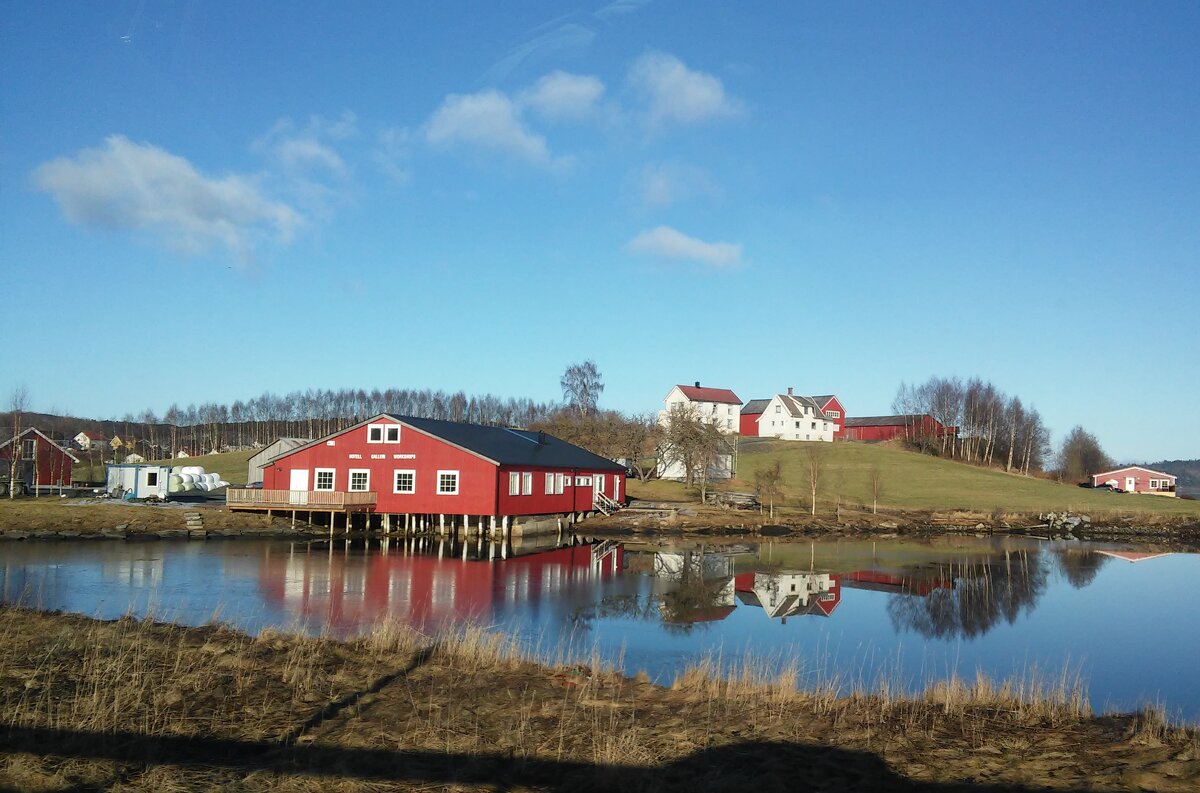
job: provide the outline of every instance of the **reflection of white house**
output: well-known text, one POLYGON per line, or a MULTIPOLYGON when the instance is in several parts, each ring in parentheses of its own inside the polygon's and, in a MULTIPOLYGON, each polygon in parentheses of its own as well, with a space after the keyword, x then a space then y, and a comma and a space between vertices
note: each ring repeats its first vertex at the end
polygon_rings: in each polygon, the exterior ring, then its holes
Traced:
POLYGON ((840 601, 840 583, 837 576, 826 573, 784 571, 777 573, 754 572, 739 574, 735 580, 738 597, 744 604, 761 606, 770 618, 785 619, 790 616, 809 614, 831 615, 840 601))
POLYGON ((758 419, 758 436, 763 437, 771 437, 788 440, 815 441, 832 442, 835 434, 840 428, 839 422, 831 419, 813 398, 795 395, 790 387, 787 394, 777 394, 768 401, 758 419))
MULTIPOLYGON (((671 413, 676 410, 690 410, 700 421, 711 424, 734 441, 739 429, 741 399, 730 389, 703 387, 697 380, 693 386, 675 385, 664 399, 664 408, 658 415, 660 425, 667 426, 671 413)), ((708 481, 730 479, 733 474, 733 454, 719 454, 705 472, 708 481)), ((661 455, 657 475, 664 479, 683 480, 687 478, 685 467, 678 460, 670 459, 669 453, 664 460, 661 455)))

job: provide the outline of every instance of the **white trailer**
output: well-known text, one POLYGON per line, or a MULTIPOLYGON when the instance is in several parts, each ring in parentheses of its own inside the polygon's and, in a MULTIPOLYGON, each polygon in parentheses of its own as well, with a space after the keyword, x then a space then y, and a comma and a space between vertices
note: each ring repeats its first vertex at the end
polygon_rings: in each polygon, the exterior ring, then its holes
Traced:
POLYGON ((119 488, 121 497, 140 498, 156 497, 167 499, 171 466, 152 464, 115 464, 106 466, 106 491, 111 495, 115 495, 119 488))

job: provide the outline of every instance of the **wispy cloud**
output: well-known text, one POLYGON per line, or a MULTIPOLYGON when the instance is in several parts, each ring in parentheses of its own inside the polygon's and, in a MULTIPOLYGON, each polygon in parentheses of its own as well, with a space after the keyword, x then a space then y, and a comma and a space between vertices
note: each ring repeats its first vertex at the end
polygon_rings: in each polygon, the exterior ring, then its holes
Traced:
POLYGON ((693 123, 735 115, 740 111, 739 103, 727 95, 721 81, 713 75, 690 69, 675 56, 659 52, 651 52, 638 57, 629 70, 628 81, 646 104, 647 123, 653 128, 673 123, 693 123))
POLYGON ((278 120, 268 132, 255 141, 252 148, 273 158, 285 172, 293 175, 310 174, 315 171, 321 171, 341 177, 346 175, 347 170, 345 162, 335 149, 333 144, 358 136, 358 123, 356 115, 348 111, 337 119, 326 119, 318 115, 310 116, 306 123, 298 124, 288 118, 278 120))
POLYGON ((596 77, 573 74, 559 70, 543 76, 533 85, 519 93, 517 97, 518 103, 548 120, 554 121, 583 119, 595 112, 597 104, 605 89, 604 83, 596 77))
POLYGON ((405 184, 409 179, 408 160, 410 155, 411 133, 406 127, 385 127, 378 132, 371 156, 381 172, 397 184, 405 184))
POLYGON ((134 143, 119 134, 107 138, 103 145, 43 163, 33 171, 33 183, 57 201, 68 220, 79 225, 130 231, 147 231, 165 240, 171 247, 189 253, 200 253, 218 246, 248 260, 257 243, 269 238, 286 244, 305 221, 301 214, 285 203, 269 199, 261 191, 254 178, 245 175, 207 176, 198 171, 188 160, 146 143, 134 143))
POLYGON ((665 208, 684 200, 699 196, 714 196, 718 194, 717 188, 707 171, 698 167, 681 164, 669 163, 645 166, 637 176, 638 191, 644 204, 654 208, 665 208))
POLYGON ((425 137, 430 144, 445 146, 463 144, 500 152, 539 166, 548 167, 556 164, 544 137, 527 128, 520 116, 518 108, 509 97, 498 91, 491 90, 467 95, 449 94, 426 124, 425 137))
POLYGON ((667 259, 696 261, 716 267, 736 266, 741 262, 741 245, 724 242, 707 242, 684 234, 673 228, 666 226, 659 226, 653 229, 645 231, 638 235, 627 244, 627 249, 634 253, 649 255, 667 259))

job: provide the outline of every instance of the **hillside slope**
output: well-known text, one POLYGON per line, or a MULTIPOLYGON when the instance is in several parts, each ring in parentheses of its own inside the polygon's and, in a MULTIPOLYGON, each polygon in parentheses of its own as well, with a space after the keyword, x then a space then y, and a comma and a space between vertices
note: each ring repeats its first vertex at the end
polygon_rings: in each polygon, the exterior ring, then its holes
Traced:
MULTIPOLYGON (((814 445, 820 457, 821 474, 818 489, 818 506, 834 504, 839 498, 844 505, 871 505, 871 470, 879 470, 879 508, 910 510, 948 510, 1041 512, 1066 510, 1105 513, 1151 513, 1200 516, 1200 502, 1151 496, 1104 492, 991 470, 920 454, 884 444, 837 443, 814 445)), ((741 442, 737 477, 721 489, 754 491, 754 473, 781 462, 785 504, 808 505, 809 497, 807 443, 762 439, 746 439, 741 442)))

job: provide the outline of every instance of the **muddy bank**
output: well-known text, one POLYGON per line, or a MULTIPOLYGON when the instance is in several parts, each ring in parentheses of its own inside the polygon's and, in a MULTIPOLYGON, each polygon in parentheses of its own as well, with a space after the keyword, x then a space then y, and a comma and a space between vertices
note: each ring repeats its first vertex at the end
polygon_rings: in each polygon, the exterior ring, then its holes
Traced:
POLYGON ((920 700, 794 692, 794 680, 717 682, 700 669, 685 674, 669 689, 575 663, 550 668, 529 661, 503 637, 474 630, 435 640, 390 626, 353 643, 268 634, 255 638, 223 628, 186 628, 131 620, 105 621, 0 608, 0 788, 15 790, 264 790, 610 790, 793 789, 799 778, 811 789, 1118 789, 1195 790, 1200 783, 1200 737, 1149 715, 1088 717, 1069 698, 1027 703, 998 691, 937 691, 920 700))
POLYGON ((1148 543, 1174 550, 1200 551, 1200 521, 1172 516, 1116 516, 1060 513, 982 513, 966 511, 919 511, 872 513, 846 509, 834 515, 813 516, 796 510, 776 509, 773 517, 759 512, 698 503, 634 502, 630 508, 609 516, 597 515, 580 524, 588 531, 610 535, 679 536, 746 536, 811 538, 830 537, 894 538, 899 536, 926 537, 954 534, 981 536, 1009 535, 1057 539, 1148 543))

